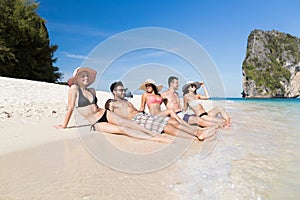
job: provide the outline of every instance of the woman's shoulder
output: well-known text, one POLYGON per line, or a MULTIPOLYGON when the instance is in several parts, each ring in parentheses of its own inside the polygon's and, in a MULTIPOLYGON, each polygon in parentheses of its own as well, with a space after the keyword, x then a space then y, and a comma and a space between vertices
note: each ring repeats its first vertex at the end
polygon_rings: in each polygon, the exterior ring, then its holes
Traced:
POLYGON ((142 95, 143 98, 147 98, 148 97, 148 93, 146 92, 145 91, 142 95))
POLYGON ((190 94, 188 93, 183 96, 183 97, 188 100, 191 98, 190 94))
POLYGON ((70 86, 70 90, 75 92, 76 91, 80 90, 79 89, 79 87, 75 84, 74 84, 70 86))

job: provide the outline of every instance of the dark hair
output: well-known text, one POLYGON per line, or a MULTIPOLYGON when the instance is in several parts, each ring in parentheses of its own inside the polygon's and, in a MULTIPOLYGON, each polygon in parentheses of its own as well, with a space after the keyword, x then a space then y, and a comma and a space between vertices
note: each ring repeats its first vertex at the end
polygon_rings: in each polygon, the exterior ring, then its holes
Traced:
POLYGON ((153 84, 151 84, 151 88, 152 87, 155 94, 156 95, 160 95, 158 92, 157 87, 153 84))
POLYGON ((113 99, 108 99, 105 104, 104 108, 107 110, 110 110, 110 104, 112 100, 113 99))
POLYGON ((187 94, 188 92, 188 90, 184 90, 183 92, 183 96, 187 94))
POLYGON ((168 79, 168 84, 170 87, 170 83, 175 79, 178 80, 178 78, 174 76, 170 76, 168 79))
POLYGON ((123 83, 121 81, 117 81, 117 82, 112 83, 110 87, 110 90, 113 94, 113 90, 114 91, 116 87, 121 86, 123 87, 123 83))
POLYGON ((189 93, 188 88, 193 85, 196 86, 196 90, 195 89, 194 94, 197 94, 197 91, 196 93, 197 89, 197 85, 196 85, 192 83, 192 84, 189 85, 186 89, 187 90, 183 90, 183 96, 188 93, 189 93))

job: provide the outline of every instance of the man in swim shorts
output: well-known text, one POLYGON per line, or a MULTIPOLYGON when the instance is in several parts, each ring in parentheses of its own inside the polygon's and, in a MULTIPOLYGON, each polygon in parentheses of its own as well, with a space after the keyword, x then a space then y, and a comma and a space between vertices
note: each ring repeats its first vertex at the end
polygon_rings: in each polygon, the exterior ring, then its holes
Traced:
POLYGON ((165 92, 161 93, 161 96, 164 100, 164 102, 167 108, 169 109, 173 109, 179 117, 189 124, 197 125, 203 127, 207 127, 211 125, 208 121, 206 121, 199 117, 194 114, 188 114, 183 112, 182 109, 180 102, 180 99, 178 94, 177 91, 179 87, 179 82, 178 78, 174 76, 170 76, 168 79, 168 83, 169 87, 165 92))
POLYGON ((204 130, 194 128, 180 123, 175 119, 168 117, 156 115, 149 114, 144 112, 141 112, 136 109, 133 104, 126 100, 124 92, 125 92, 124 87, 121 81, 114 82, 114 83, 109 87, 114 96, 114 99, 110 99, 105 103, 105 108, 113 112, 123 118, 131 120, 143 127, 154 132, 159 133, 159 134, 163 132, 171 135, 191 139, 197 138, 201 141, 208 137, 210 137, 216 133, 216 129, 215 128, 204 130))

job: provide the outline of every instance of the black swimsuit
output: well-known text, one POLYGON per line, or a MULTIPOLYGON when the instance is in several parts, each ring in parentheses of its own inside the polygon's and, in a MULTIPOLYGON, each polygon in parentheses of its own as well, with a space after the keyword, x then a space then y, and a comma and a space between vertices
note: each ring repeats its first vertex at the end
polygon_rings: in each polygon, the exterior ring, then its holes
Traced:
POLYGON ((108 122, 107 115, 107 111, 105 108, 105 111, 101 118, 93 124, 91 126, 90 130, 96 131, 95 130, 95 126, 97 123, 108 122))
POLYGON ((200 119, 202 116, 208 115, 208 113, 206 112, 203 113, 199 115, 200 119))
POLYGON ((88 98, 84 96, 81 89, 79 87, 79 92, 78 103, 78 107, 83 107, 93 104, 97 104, 97 100, 98 101, 96 96, 89 90, 88 91, 92 94, 93 98, 92 102, 90 102, 88 98))
MULTIPOLYGON (((89 99, 84 96, 80 88, 79 89, 79 94, 78 103, 78 107, 84 107, 92 104, 96 104, 97 106, 97 97, 89 90, 88 90, 93 96, 93 101, 91 102, 90 103, 89 99)), ((107 115, 107 110, 105 110, 104 114, 102 116, 98 121, 91 125, 91 130, 93 129, 95 132, 95 124, 103 122, 108 122, 107 115)))

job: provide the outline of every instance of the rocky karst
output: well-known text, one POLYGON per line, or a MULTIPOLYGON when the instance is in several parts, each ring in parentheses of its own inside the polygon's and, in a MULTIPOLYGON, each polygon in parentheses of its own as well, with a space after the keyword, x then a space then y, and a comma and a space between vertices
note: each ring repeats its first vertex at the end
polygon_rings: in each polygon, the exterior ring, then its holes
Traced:
POLYGON ((294 98, 300 96, 300 39, 292 35, 273 30, 271 31, 253 30, 248 37, 246 56, 243 62, 242 70, 243 74, 243 90, 242 95, 246 98, 294 98))

